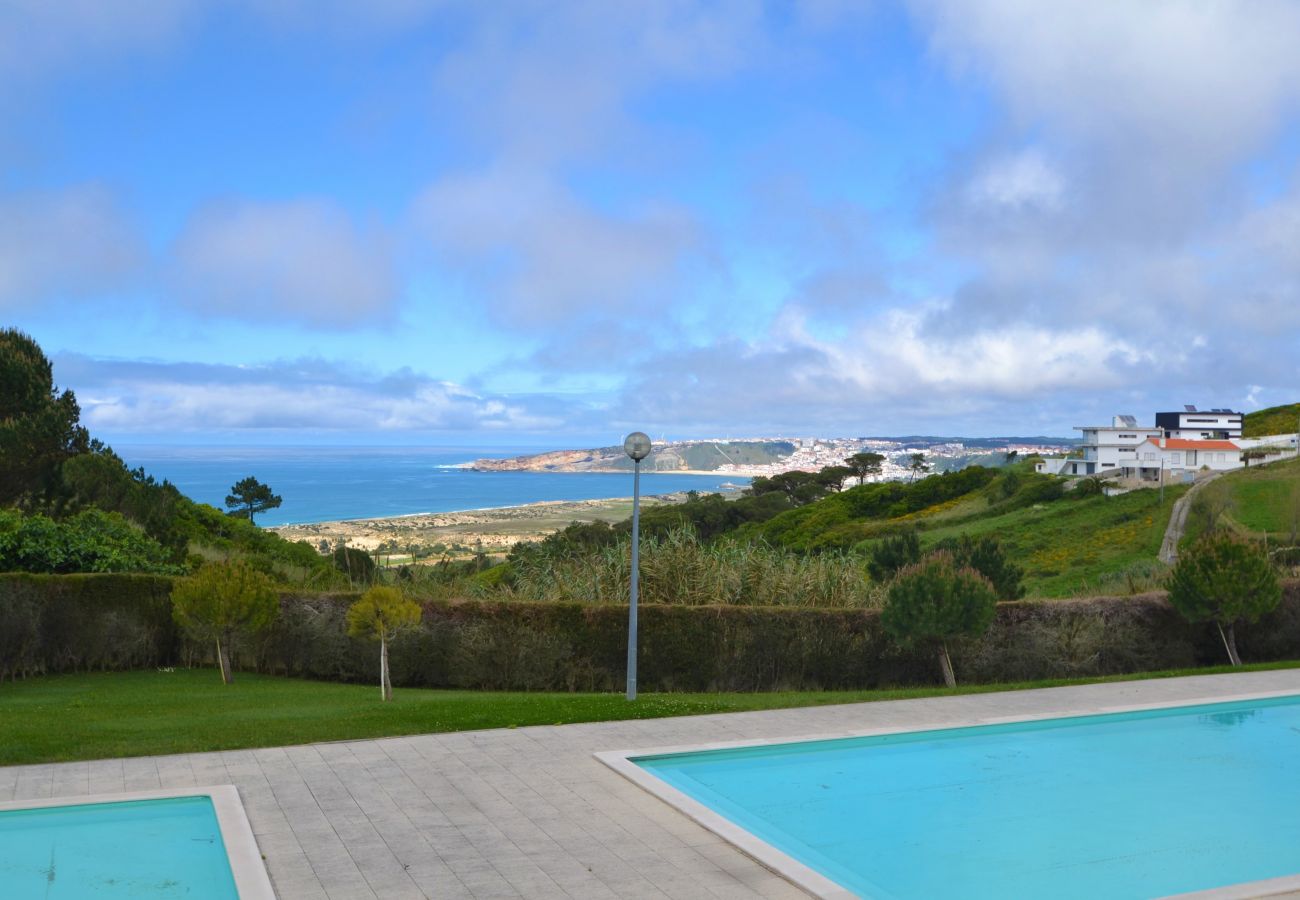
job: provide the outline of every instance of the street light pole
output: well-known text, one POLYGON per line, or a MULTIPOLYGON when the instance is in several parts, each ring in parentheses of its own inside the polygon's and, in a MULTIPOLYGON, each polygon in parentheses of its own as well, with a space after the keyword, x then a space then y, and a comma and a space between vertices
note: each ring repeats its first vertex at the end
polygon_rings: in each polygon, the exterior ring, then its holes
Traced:
POLYGON ((652 447, 650 438, 642 432, 633 432, 626 437, 624 444, 625 453, 634 461, 634 487, 632 527, 629 619, 626 698, 633 702, 637 695, 637 645, 639 566, 639 481, 641 461, 649 455, 652 447))

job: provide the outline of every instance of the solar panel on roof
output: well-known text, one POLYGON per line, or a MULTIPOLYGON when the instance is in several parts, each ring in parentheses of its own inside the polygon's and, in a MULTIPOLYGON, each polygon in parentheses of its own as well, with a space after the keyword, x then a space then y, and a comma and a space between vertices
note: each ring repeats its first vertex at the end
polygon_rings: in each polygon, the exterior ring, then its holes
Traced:
POLYGON ((1191 413, 1197 412, 1196 406, 1192 405, 1185 405, 1184 408, 1186 412, 1191 413))

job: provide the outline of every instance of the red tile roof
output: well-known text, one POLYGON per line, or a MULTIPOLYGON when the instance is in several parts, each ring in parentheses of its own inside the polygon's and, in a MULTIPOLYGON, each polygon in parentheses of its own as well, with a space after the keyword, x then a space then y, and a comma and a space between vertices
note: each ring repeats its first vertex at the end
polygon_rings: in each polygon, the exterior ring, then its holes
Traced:
MULTIPOLYGON (((1218 450, 1239 451, 1239 447, 1230 441, 1224 440, 1200 440, 1169 438, 1164 441, 1163 449, 1178 450, 1218 450)), ((1145 443, 1160 445, 1159 439, 1150 439, 1145 443)))

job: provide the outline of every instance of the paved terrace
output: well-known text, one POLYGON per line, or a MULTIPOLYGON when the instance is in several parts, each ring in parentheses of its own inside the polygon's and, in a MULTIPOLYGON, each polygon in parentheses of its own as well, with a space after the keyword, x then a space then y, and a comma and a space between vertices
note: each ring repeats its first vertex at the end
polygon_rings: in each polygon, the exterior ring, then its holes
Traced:
POLYGON ((805 894, 592 758, 592 752, 736 740, 775 739, 881 728, 944 727, 1016 716, 1069 715, 1128 705, 1191 702, 1273 691, 1300 691, 1300 669, 798 709, 430 735, 265 749, 0 768, 0 801, 219 784, 236 784, 281 900, 377 898, 656 898, 802 898, 805 894))

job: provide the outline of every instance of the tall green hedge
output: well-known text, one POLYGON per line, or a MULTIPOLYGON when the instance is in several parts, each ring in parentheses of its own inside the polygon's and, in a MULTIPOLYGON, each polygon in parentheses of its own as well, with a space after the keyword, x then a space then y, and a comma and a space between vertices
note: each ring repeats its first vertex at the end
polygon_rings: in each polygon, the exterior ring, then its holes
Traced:
MULTIPOLYGON (((936 682, 938 672, 928 655, 900 650, 884 633, 876 610, 696 606, 641 606, 639 680, 642 690, 745 690, 862 688, 936 682)), ((391 648, 392 677, 396 685, 531 690, 621 690, 626 660, 627 607, 613 605, 440 601, 425 603, 422 626, 400 637, 391 648)), ((1002 603, 988 634, 949 646, 959 681, 970 683, 1111 674, 1218 663, 1223 653, 1213 628, 1185 623, 1159 593, 1133 597, 1002 603)), ((110 575, 72 576, 0 575, 0 678, 59 671, 129 668, 208 659, 210 647, 189 645, 171 623, 167 578, 110 575)), ((344 613, 357 594, 282 595, 282 616, 272 629, 236 648, 242 666, 263 671, 330 680, 373 682, 378 679, 378 654, 372 642, 347 637, 344 613)), ((1289 582, 1278 610, 1237 636, 1247 662, 1300 657, 1300 582, 1289 582)))
POLYGON ((55 672, 128 669, 174 662, 179 637, 171 615, 171 580, 165 577, 127 574, 49 575, 0 573, 0 680, 55 672))

